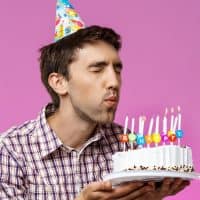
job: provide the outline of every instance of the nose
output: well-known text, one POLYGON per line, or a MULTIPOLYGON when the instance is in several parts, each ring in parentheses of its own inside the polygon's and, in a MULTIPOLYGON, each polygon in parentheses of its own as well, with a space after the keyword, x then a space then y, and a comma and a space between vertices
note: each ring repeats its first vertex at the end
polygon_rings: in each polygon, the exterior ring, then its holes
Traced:
POLYGON ((107 69, 106 84, 107 82, 106 87, 108 89, 110 89, 119 90, 121 85, 121 74, 115 70, 113 66, 109 66, 107 69))

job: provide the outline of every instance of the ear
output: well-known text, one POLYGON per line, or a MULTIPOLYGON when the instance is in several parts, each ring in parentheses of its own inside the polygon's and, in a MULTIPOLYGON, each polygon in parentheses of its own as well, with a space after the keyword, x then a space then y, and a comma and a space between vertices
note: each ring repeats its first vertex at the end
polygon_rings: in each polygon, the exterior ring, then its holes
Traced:
POLYGON ((64 95, 68 93, 68 82, 66 78, 62 75, 58 73, 51 73, 48 78, 48 82, 51 88, 59 95, 64 95))

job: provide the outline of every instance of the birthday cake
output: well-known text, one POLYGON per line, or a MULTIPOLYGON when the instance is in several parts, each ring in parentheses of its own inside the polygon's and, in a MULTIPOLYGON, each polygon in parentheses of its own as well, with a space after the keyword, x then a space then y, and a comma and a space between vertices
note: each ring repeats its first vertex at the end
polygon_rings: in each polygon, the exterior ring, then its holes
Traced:
POLYGON ((192 172, 193 170, 192 151, 190 147, 182 147, 175 145, 165 145, 161 146, 148 148, 144 148, 133 150, 126 151, 122 152, 118 152, 113 155, 113 171, 115 172, 127 170, 164 170, 173 171, 188 172, 192 172))
POLYGON ((128 117, 126 117, 125 125, 124 129, 124 133, 120 135, 119 140, 124 144, 124 148, 122 152, 117 152, 112 156, 113 164, 113 172, 117 172, 131 170, 163 170, 181 172, 190 172, 194 171, 193 166, 192 154, 192 150, 189 146, 181 147, 180 140, 183 136, 183 132, 181 128, 181 119, 180 108, 178 108, 178 114, 175 118, 173 108, 171 114, 171 119, 170 126, 167 130, 167 114, 168 110, 166 110, 163 118, 162 129, 162 134, 159 133, 159 116, 156 117, 155 130, 156 131, 152 131, 153 127, 154 120, 155 119, 151 118, 149 126, 148 133, 144 136, 144 125, 147 117, 141 116, 139 119, 139 129, 137 134, 134 130, 135 119, 132 117, 132 122, 131 133, 127 134, 128 121, 128 117), (136 149, 133 148, 134 144, 138 145, 136 149), (130 147, 127 149, 128 143, 130 147))

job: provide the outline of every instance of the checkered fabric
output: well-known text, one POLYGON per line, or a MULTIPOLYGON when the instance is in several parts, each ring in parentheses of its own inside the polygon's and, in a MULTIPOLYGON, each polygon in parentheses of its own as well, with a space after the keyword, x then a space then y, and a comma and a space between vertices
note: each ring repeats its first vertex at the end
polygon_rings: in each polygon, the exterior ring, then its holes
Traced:
POLYGON ((118 141, 117 134, 123 133, 122 127, 114 123, 101 125, 98 125, 93 136, 87 141, 79 151, 75 149, 65 146, 49 126, 45 118, 54 112, 53 106, 49 104, 41 112, 37 119, 29 121, 18 127, 13 127, 3 134, 0 144, 0 200, 15 199, 19 200, 23 199, 40 200, 74 200, 83 187, 92 182, 95 181, 101 180, 104 175, 112 171, 112 164, 111 155, 115 152, 123 149, 123 145, 118 141))

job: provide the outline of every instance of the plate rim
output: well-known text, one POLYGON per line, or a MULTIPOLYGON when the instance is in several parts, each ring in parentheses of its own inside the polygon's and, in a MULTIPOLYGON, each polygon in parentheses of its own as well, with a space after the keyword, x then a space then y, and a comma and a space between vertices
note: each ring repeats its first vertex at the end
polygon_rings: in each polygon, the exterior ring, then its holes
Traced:
MULTIPOLYGON (((162 180, 162 179, 167 177, 174 178, 182 178, 188 180, 200 180, 200 173, 196 172, 181 172, 162 170, 157 171, 155 170, 130 170, 128 171, 123 171, 113 172, 104 176, 103 179, 105 181, 110 181, 116 185, 116 181, 118 185, 119 184, 123 182, 127 182, 124 180, 129 179, 129 180, 127 181, 131 181, 130 179, 132 179, 144 176, 144 179, 141 178, 141 180, 148 180, 148 177, 152 179, 151 180, 155 179, 155 181, 159 179, 162 180), (122 181, 119 180, 121 179, 122 181)), ((137 179, 136 181, 138 181, 137 179)))

